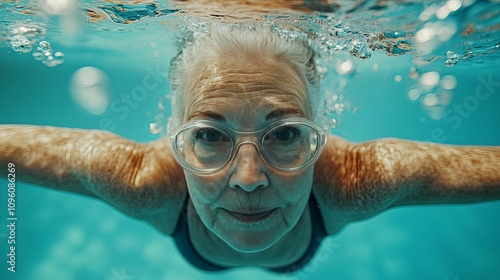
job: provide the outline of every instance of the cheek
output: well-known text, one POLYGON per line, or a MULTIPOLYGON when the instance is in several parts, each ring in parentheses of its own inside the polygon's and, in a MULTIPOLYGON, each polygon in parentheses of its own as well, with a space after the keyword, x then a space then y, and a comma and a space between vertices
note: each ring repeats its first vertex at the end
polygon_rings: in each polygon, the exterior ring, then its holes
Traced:
POLYGON ((290 226, 292 226, 296 224, 301 216, 309 200, 312 187, 312 178, 313 180, 312 168, 300 174, 293 176, 282 176, 276 179, 280 179, 279 183, 278 194, 279 198, 283 204, 282 215, 283 220, 290 226))
POLYGON ((296 203, 303 200, 308 200, 309 196, 312 186, 313 177, 313 173, 312 168, 296 176, 288 176, 282 179, 282 184, 281 182, 282 187, 280 190, 281 194, 291 203, 295 202, 296 203))
POLYGON ((190 174, 186 174, 186 180, 188 188, 189 193, 192 200, 198 202, 198 204, 209 204, 214 202, 218 200, 225 188, 221 182, 224 182, 222 178, 208 177, 198 177, 190 174))

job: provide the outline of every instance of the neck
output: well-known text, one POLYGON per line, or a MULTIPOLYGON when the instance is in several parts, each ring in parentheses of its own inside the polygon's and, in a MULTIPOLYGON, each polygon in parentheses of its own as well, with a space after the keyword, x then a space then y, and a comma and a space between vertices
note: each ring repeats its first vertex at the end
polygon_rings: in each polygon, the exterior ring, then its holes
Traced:
POLYGON ((306 206, 304 212, 295 226, 279 240, 270 247, 262 251, 251 253, 240 252, 234 249, 208 229, 203 224, 190 202, 188 210, 188 215, 189 233, 193 246, 200 256, 212 263, 224 267, 256 266, 267 268, 276 268, 285 266, 291 264, 300 258, 306 251, 312 237, 312 222, 311 220, 309 206, 306 206))

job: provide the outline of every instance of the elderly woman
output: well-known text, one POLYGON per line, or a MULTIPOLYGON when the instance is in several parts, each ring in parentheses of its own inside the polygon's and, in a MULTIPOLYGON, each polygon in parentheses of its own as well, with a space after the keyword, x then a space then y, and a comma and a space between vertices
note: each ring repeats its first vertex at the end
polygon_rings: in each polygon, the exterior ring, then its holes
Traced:
POLYGON ((107 132, 30 126, 0 126, 1 165, 15 163, 20 180, 102 199, 130 216, 146 221, 164 233, 173 236, 182 254, 195 266, 210 271, 242 266, 256 266, 279 272, 289 272, 300 268, 311 259, 324 236, 336 234, 351 222, 366 219, 393 207, 406 205, 448 203, 467 203, 500 199, 500 147, 459 147, 394 140, 381 140, 358 144, 330 135, 321 123, 318 90, 319 81, 314 62, 314 53, 307 43, 297 38, 284 38, 268 30, 212 29, 207 35, 187 45, 172 62, 171 81, 173 92, 172 118, 167 138, 145 144, 135 143, 107 132))

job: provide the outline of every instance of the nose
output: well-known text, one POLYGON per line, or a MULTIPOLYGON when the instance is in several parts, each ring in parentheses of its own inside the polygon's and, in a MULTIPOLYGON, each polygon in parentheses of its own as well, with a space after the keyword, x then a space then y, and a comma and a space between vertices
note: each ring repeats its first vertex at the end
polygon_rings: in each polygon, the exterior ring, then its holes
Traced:
POLYGON ((259 153, 255 144, 251 142, 244 142, 239 145, 237 149, 232 168, 232 172, 229 183, 231 188, 235 189, 239 188, 247 192, 251 192, 260 187, 266 187, 269 185, 269 181, 266 175, 262 172, 265 167, 264 166, 259 153))

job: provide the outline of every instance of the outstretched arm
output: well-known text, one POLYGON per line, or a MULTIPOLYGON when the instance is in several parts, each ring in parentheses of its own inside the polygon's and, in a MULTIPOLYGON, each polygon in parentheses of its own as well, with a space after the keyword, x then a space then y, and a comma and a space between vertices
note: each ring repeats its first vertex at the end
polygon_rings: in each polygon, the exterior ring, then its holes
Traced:
POLYGON ((385 139, 359 144, 352 144, 338 137, 332 137, 321 158, 316 178, 319 192, 330 199, 326 202, 330 207, 330 215, 337 215, 341 221, 335 223, 339 229, 349 222, 368 218, 392 207, 406 205, 468 203, 500 199, 500 147, 451 146, 391 139, 385 139))
MULTIPOLYGON (((15 163, 18 180, 99 198, 111 204, 129 215, 154 223, 156 216, 162 215, 165 222, 170 214, 176 218, 171 208, 179 208, 177 201, 181 202, 185 187, 182 172, 171 156, 164 140, 146 144, 136 143, 108 132, 93 130, 65 129, 61 128, 13 125, 0 125, 0 167, 0 175, 5 177, 8 163, 15 163)), ((161 230, 169 232, 167 228, 161 230)))

